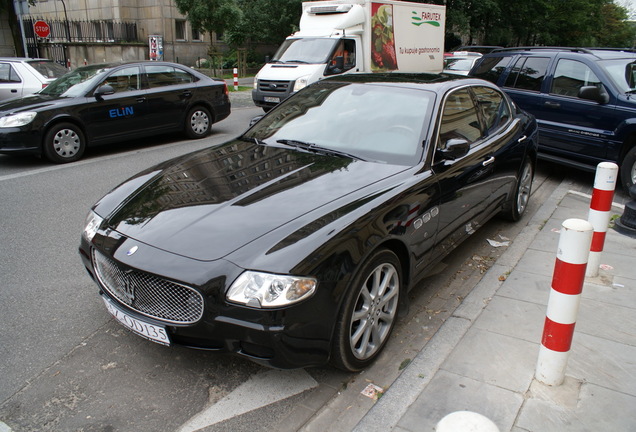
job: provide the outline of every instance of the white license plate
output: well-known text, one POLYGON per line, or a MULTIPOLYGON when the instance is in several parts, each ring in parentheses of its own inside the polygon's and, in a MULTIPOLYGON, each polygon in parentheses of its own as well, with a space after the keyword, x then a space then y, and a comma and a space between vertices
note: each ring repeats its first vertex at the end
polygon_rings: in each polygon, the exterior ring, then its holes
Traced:
POLYGON ((137 319, 127 314, 114 306, 111 301, 103 297, 102 297, 109 313, 119 321, 119 322, 130 330, 139 335, 154 342, 165 345, 170 345, 170 340, 164 327, 154 325, 137 319))
POLYGON ((280 102, 280 98, 278 97, 264 97, 264 101, 267 102, 274 103, 278 103, 280 102))

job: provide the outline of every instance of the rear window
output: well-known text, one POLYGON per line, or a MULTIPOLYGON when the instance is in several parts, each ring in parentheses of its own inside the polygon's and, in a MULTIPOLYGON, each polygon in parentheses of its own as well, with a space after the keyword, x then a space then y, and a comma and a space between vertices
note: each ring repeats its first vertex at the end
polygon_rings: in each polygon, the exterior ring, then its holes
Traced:
POLYGON ((491 82, 497 84, 501 75, 505 70, 511 58, 510 56, 505 56, 503 57, 497 56, 487 57, 481 59, 474 72, 471 75, 491 82))
POLYGON ((63 75, 69 71, 66 68, 59 64, 52 61, 29 61, 28 64, 39 73, 46 78, 51 79, 59 78, 63 75))
POLYGON ((550 58, 546 57, 520 57, 515 64, 505 82, 503 87, 509 87, 539 92, 544 78, 546 74, 550 58))

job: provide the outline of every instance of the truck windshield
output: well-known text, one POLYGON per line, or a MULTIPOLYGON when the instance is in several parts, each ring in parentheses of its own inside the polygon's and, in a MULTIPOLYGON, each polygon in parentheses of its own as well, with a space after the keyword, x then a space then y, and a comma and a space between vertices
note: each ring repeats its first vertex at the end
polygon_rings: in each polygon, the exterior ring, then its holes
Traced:
POLYGON ((603 67, 619 90, 624 93, 636 91, 636 58, 631 58, 625 59, 610 60, 599 62, 602 67, 603 67))
POLYGON ((316 38, 302 38, 298 39, 286 39, 273 57, 272 62, 322 64, 326 62, 336 43, 340 39, 316 38))

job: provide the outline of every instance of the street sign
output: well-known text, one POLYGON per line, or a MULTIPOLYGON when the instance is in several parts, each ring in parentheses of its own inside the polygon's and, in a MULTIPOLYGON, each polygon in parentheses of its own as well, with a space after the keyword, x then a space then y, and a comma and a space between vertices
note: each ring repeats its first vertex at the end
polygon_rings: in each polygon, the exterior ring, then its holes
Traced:
POLYGON ((33 24, 34 31, 37 36, 41 38, 47 38, 50 34, 50 27, 45 21, 39 20, 33 24))

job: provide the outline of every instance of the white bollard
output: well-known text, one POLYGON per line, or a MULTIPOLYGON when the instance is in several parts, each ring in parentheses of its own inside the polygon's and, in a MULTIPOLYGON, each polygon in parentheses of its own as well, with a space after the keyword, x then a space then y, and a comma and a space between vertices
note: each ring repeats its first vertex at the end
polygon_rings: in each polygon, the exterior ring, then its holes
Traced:
POLYGON ((234 90, 237 91, 238 91, 238 69, 236 68, 233 69, 234 86, 234 90))
POLYGON ((598 164, 594 182, 594 187, 588 217, 588 221, 592 224, 594 231, 591 244, 586 274, 589 277, 597 277, 601 261, 601 256, 610 219, 612 202, 618 174, 618 167, 615 163, 609 162, 603 162, 598 164))
POLYGON ((447 415, 438 422, 435 428, 435 432, 499 432, 499 428, 488 418, 478 413, 467 411, 457 411, 447 415))
POLYGON ((593 231, 592 225, 587 221, 579 219, 569 219, 563 222, 559 240, 551 290, 547 308, 546 316, 535 376, 542 383, 553 386, 558 386, 564 381, 566 368, 579 306, 580 298, 585 278, 587 263, 593 231))

